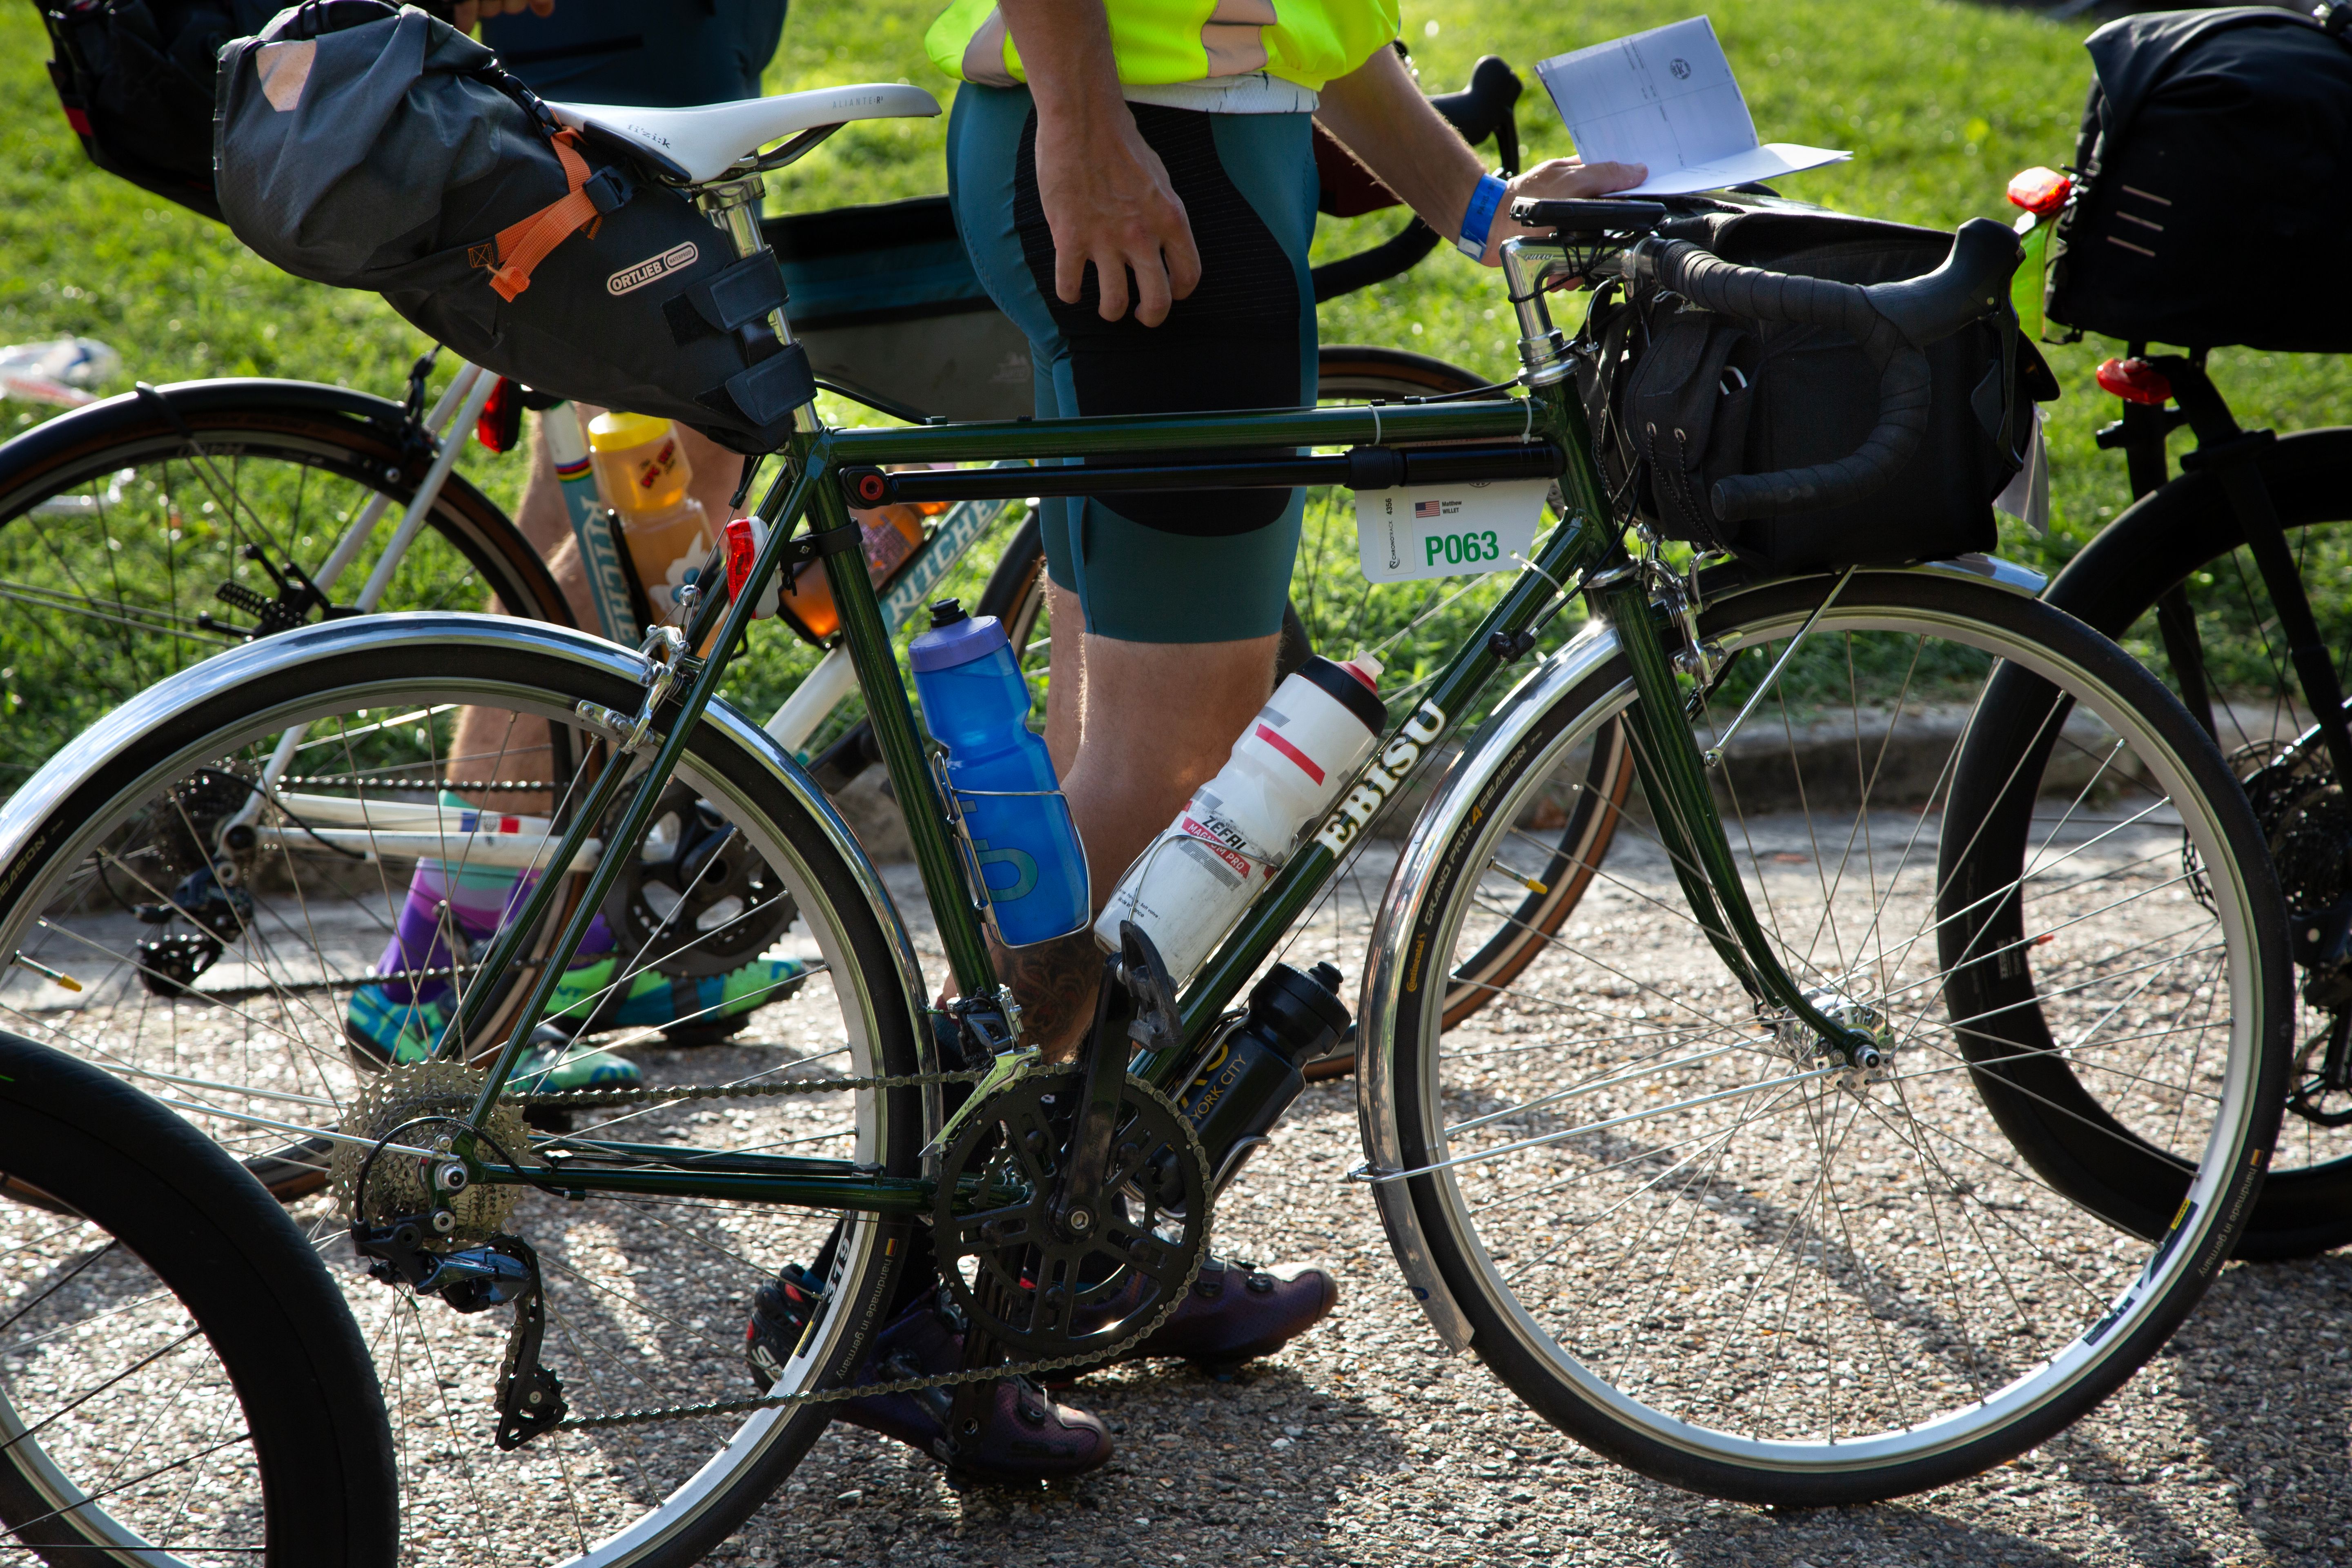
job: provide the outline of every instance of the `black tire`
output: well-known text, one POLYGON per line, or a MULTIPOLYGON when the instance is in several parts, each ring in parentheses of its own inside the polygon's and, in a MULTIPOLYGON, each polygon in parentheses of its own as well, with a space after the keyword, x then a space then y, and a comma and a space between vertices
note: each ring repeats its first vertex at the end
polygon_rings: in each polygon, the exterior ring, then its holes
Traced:
POLYGON ((216 1531, 232 1528, 240 1504, 250 1534, 155 1545, 258 1552, 268 1565, 392 1565, 401 1535, 393 1458, 379 1385, 365 1345, 328 1269, 286 1214, 210 1141, 152 1100, 89 1065, 12 1034, 0 1034, 0 1163, 8 1184, 0 1204, 0 1231, 23 1229, 8 1247, 10 1278, 26 1287, 10 1303, 0 1363, 0 1426, 13 1427, 0 1447, 0 1522, 43 1561, 60 1565, 158 1563, 161 1554, 126 1550, 128 1531, 174 1523, 169 1504, 149 1503, 147 1518, 114 1516, 148 1501, 147 1484, 177 1476, 214 1495, 205 1511, 216 1531), (214 1365, 189 1367, 185 1346, 134 1371, 79 1410, 37 1387, 43 1374, 65 1375, 59 1344, 131 1337, 131 1319, 163 1310, 172 1297, 210 1349, 214 1365), (186 1385, 141 1406, 152 1414, 108 1474, 78 1473, 77 1426, 104 1427, 109 1407, 139 1398, 148 1373, 186 1385), (205 1405, 190 1395, 225 1380, 249 1436, 206 1453, 215 1433, 176 1430, 205 1405), (110 1496, 107 1483, 127 1472, 143 1480, 110 1496), (90 1297, 76 1334, 70 1306, 90 1297), (131 1256, 110 1260, 100 1237, 131 1256), (162 1288, 141 1302, 149 1278, 162 1288), (81 1499, 110 1508, 68 1507, 81 1499))
MULTIPOLYGON (((2201 668, 2200 681, 2215 703, 2216 740, 2244 779, 2257 770, 2274 720, 2291 734, 2300 690, 2269 615, 2269 597, 2247 553, 2236 515, 2210 472, 2177 477, 2126 510, 2075 557, 2044 594, 2045 600, 2130 647, 2175 690, 2181 689, 2155 614, 2160 595, 2191 579, 2209 578, 2191 596, 2210 640, 2217 621, 2233 622, 2236 639, 2263 645, 2269 669, 2201 668)), ((2289 1110, 2270 1173, 2235 1253, 2248 1260, 2310 1257, 2352 1242, 2352 1128, 2330 1129, 2289 1110)), ((2352 519, 2352 428, 2326 428, 2284 436, 2262 454, 2260 466, 2294 553, 2343 545, 2352 519)), ((2306 999, 2295 1031, 2299 1053, 2316 1054, 2341 1009, 2315 1008, 2306 999)), ((2314 583, 2315 605, 2332 646, 2341 647, 2340 601, 2314 583)), ((2013 759, 1987 753, 1982 769, 1994 777, 2013 759)), ((2281 870, 2291 900, 2300 891, 2292 870, 2281 870)), ((2332 1105, 2340 1111, 2347 1103, 2339 1091, 2332 1105)))
MULTIPOLYGON (((1445 1020, 1450 1028, 1483 1007, 1530 963, 1583 895, 1608 848, 1634 774, 1621 731, 1599 739, 1589 776, 1563 800, 1546 801, 1533 828, 1556 846, 1535 879, 1541 887, 1524 889, 1513 920, 1475 952, 1465 956, 1449 978, 1445 1020)), ((1318 383, 1323 401, 1390 400, 1456 395, 1489 385, 1485 377, 1432 356, 1379 346, 1326 345, 1318 349, 1318 383)), ((1044 608, 1045 562, 1034 517, 1023 525, 999 562, 980 601, 980 613, 998 615, 1033 672, 1045 663, 1045 643, 1039 630, 1044 608)), ((1276 682, 1297 669, 1317 648, 1295 600, 1286 606, 1276 664, 1276 682)), ((1303 1069, 1311 1081, 1348 1076, 1356 1063, 1353 1034, 1303 1069)), ((1310 608, 1321 595, 1309 593, 1310 608)))
MULTIPOLYGON (((129 927, 109 963, 82 931, 72 961, 40 934, 89 920, 91 858, 136 868, 148 805, 196 766, 265 754, 298 715, 316 737, 337 733, 333 714, 362 715, 344 731, 359 762, 310 767, 300 791, 356 802, 433 799, 447 751, 436 729, 493 708, 566 724, 582 702, 624 708, 642 696, 628 665, 599 643, 508 618, 416 616, 362 618, 306 628, 176 677, 145 700, 161 718, 141 745, 82 779, 20 843, 0 921, 34 961, 79 968, 83 1005, 52 1030, 55 1043, 185 1102, 201 1130, 233 1150, 259 1146, 290 1158, 286 1132, 336 1132, 374 1085, 403 1070, 347 1058, 341 1035, 351 997, 406 892, 415 849, 365 868, 292 830, 253 879, 250 929, 268 938, 231 949, 251 983, 159 1004, 130 978, 129 927), (159 1058, 163 1015, 204 1021, 192 1070, 159 1058), (364 720, 388 709, 406 716, 394 727, 364 720), (268 1088, 299 1082, 308 1101, 268 1088)), ((556 1561, 608 1538, 614 1568, 685 1568, 706 1555, 774 1493, 831 1420, 827 1405, 547 1435, 510 1455, 490 1451, 488 1391, 506 1342, 508 1309, 470 1316, 372 1280, 350 1259, 342 1290, 376 1352, 403 1460, 404 1515, 454 1519, 439 1549, 452 1563, 556 1561)), ((717 1198, 666 1210, 622 1197, 525 1192, 509 1224, 546 1261, 551 1329, 542 1359, 565 1380, 574 1414, 740 1400, 754 1392, 740 1356, 742 1316, 753 1291, 784 1264, 818 1261, 833 1215, 717 1198)), ((649 1081, 713 1086, 772 1072, 805 1028, 845 1045, 815 1054, 876 1074, 921 1071, 903 954, 832 826, 792 795, 748 738, 758 731, 721 704, 699 726, 677 776, 717 805, 785 884, 799 908, 793 947, 822 961, 780 1001, 781 1037, 755 1029, 687 1051, 646 1044, 649 1081)), ((915 1089, 852 1092, 847 1129, 798 1116, 842 1117, 835 1097, 738 1102, 733 1131, 690 1101, 587 1116, 583 1133, 617 1114, 642 1148, 793 1141, 793 1152, 823 1155, 830 1140, 889 1175, 917 1175, 927 1109, 915 1089)), ((787 1373, 802 1388, 845 1377, 878 1331, 913 1236, 912 1220, 852 1226, 818 1328, 787 1373)), ((316 1240, 346 1257, 336 1203, 326 1194, 288 1211, 316 1240)))
MULTIPOLYGON (((1383 917, 1391 1106, 1402 1190, 1434 1266, 1488 1365, 1531 1407, 1580 1442, 1662 1482, 1744 1501, 1813 1507, 1878 1500, 1949 1483, 2045 1441, 2122 1384, 2185 1318, 2233 1244, 2277 1129, 2286 1012, 2284 931, 2251 816, 2217 751, 2147 672, 2074 621, 2019 595, 1927 572, 1855 574, 1821 623, 1820 670, 1852 669, 1869 638, 2034 663, 2118 727, 2149 771, 2144 791, 2180 810, 2139 830, 2179 862, 2185 833, 2210 872, 2219 911, 2187 910, 2221 934, 2221 958, 2184 958, 2167 983, 2219 971, 2206 1010, 2218 1086, 2180 1129, 2199 1200, 2124 1234, 2038 1166, 2021 1167, 1972 1089, 1985 1066, 1950 1043, 1971 1020, 1944 1006, 1931 937, 1949 915, 1913 782, 1938 792, 1951 764, 1847 739, 1808 752, 1769 713, 1772 746, 1729 753, 1714 773, 1736 864, 1783 962, 1885 1033, 1890 1066, 1864 1079, 1724 974, 1654 846, 1624 844, 1606 898, 1591 900, 1506 1009, 1440 1041, 1442 1008, 1415 984, 1501 911, 1480 896, 1516 809, 1606 716, 1631 700, 1626 661, 1612 657, 1506 721, 1457 771, 1433 835, 1397 875, 1408 902, 1383 917)), ((2085 907, 2075 942, 2049 949, 2039 1007, 2116 1020, 2138 977, 2122 973, 2137 925, 2174 907, 2129 865, 2061 894, 2085 907)), ((1821 603, 1830 578, 1772 583, 1708 605, 1702 632, 1763 668, 1821 603)), ((2169 1005, 2166 989, 2081 1042, 2084 1062, 2136 1062, 2140 1015, 2169 1005)), ((1900 700, 1885 723, 1916 722, 1948 752, 1966 731, 1900 700)), ((1940 833, 1966 841, 1969 825, 1947 808, 1940 833)))
MULTIPOLYGON (((431 462, 433 452, 396 404, 345 389, 297 382, 232 379, 185 383, 107 399, 46 423, 0 447, 0 648, 8 740, 0 750, 0 792, 12 790, 75 732, 152 682, 243 639, 197 624, 200 614, 242 627, 257 618, 215 598, 224 584, 277 597, 268 568, 292 565, 315 577, 350 518, 378 495, 392 502, 362 554, 328 592, 334 603, 352 603, 431 462), (247 546, 264 549, 268 565, 241 559, 247 546)), ((571 626, 573 617, 546 567, 508 518, 468 481, 449 475, 382 604, 383 609, 482 609, 493 596, 509 613, 571 626)))

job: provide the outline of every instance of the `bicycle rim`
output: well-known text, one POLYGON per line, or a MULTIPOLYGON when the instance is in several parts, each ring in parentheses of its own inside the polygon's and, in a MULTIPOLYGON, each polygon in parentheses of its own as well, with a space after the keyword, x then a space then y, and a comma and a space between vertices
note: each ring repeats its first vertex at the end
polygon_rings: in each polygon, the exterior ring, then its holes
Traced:
MULTIPOLYGON (((2044 597, 2121 642, 2178 692, 2186 689, 2156 606, 2160 594, 2179 584, 2196 625, 2198 681, 2220 745, 2253 801, 2288 906, 2294 933, 2297 1009, 2287 1112, 2272 1169, 2237 1251, 2251 1259, 2312 1256, 2352 1240, 2352 1008, 2335 935, 2351 889, 2341 875, 2352 826, 2324 746, 2313 743, 2311 713, 2279 628, 2277 612, 2225 496, 2210 473, 2177 479, 2124 513, 2057 578, 2044 597)), ((2352 646, 2339 624, 2342 610, 2327 590, 2351 542, 2343 476, 2352 461, 2352 431, 2335 429, 2291 434, 2263 454, 2261 467, 2328 647, 2352 646)))
MULTIPOLYGON (((2044 1439, 2108 1393, 2163 1342, 2228 1250, 2276 1127, 2278 937, 2262 868, 2234 857, 2250 837, 2242 805, 2184 717, 2122 656, 2029 601, 1922 574, 1854 578, 1717 772, 1727 835, 1758 916, 1798 984, 1886 1042, 1887 1067, 1861 1073, 1785 1015, 1750 1002, 1692 917, 1649 820, 1631 812, 1591 891, 1496 1005, 1443 1039, 1434 992, 1400 1011, 1393 1067, 1402 1161, 1414 1209, 1483 1355, 1524 1399, 1580 1440, 1672 1485, 1761 1502, 1824 1503, 1896 1496, 1971 1473, 2044 1439), (1969 707, 1995 658, 2057 680, 2104 729, 2079 729, 2045 781, 2050 815, 2024 896, 2034 1008, 2082 1070, 2172 1110, 2183 1204, 2145 1237, 2114 1230, 2007 1146, 1962 1037, 1985 1022, 1949 1016, 1937 943, 1937 841, 1969 830, 1945 809, 1969 707), (2201 875, 2211 909, 2186 890, 2201 875)), ((1632 694, 1616 661, 1511 732, 1525 763, 1465 780, 1442 841, 1448 868, 1411 914, 1414 973, 1433 970, 1510 913, 1529 805, 1632 694)), ((1712 609, 1706 628, 1741 658, 1700 710, 1703 729, 1718 730, 1822 597, 1823 580, 1771 586, 1712 609)))
MULTIPOLYGON (((254 634, 320 618, 288 571, 319 580, 341 538, 373 504, 379 513, 370 536, 327 593, 337 605, 354 601, 399 524, 432 453, 402 446, 397 405, 330 389, 266 383, 191 384, 92 405, 0 447, 0 699, 10 739, 0 752, 0 788, 13 788, 76 732, 138 691, 254 634)), ((463 479, 451 475, 383 593, 383 610, 480 609, 495 599, 512 614, 571 623, 547 571, 501 513, 463 479)))
MULTIPOLYGON (((386 1136, 385 1121, 448 1112, 453 1100, 397 1064, 454 1005, 516 883, 480 891, 534 815, 562 820, 599 750, 569 724, 577 702, 632 703, 631 660, 588 639, 519 622, 448 616, 347 623, 299 632, 188 672, 142 701, 163 715, 155 749, 57 812, 14 862, 20 886, 0 921, 24 957, 83 984, 70 998, 21 965, 0 996, 0 1012, 30 1033, 159 1094, 237 1156, 299 1158, 305 1140, 386 1136), (258 825, 259 844, 233 884, 247 894, 217 954, 175 995, 149 942, 199 933, 185 862, 212 832, 221 776, 247 776, 289 723, 309 724, 300 764, 258 825), (394 940, 426 854, 440 864, 425 941, 394 940), (546 777, 548 724, 587 763, 567 778, 546 777), (356 1108, 388 1085, 405 1096, 371 1122, 356 1108), (410 1026, 407 1047, 383 1026, 386 1001, 410 1026), (487 929, 462 926, 467 905, 490 910, 487 929), (173 918, 142 924, 142 899, 173 918), (446 791, 491 806, 443 805, 446 791)), ((402 1470, 404 1563, 690 1563, 743 1520, 789 1473, 830 1416, 822 1405, 548 1434, 509 1454, 488 1441, 512 1309, 470 1313, 365 1276, 331 1189, 289 1207, 334 1268, 377 1363, 402 1470)), ((622 1197, 522 1190, 495 1226, 536 1248, 546 1289, 546 1363, 581 1416, 753 1397, 741 1335, 751 1294, 787 1263, 817 1268, 832 1292, 779 1386, 786 1392, 843 1374, 877 1320, 905 1247, 904 1226, 854 1219, 829 1246, 835 1215, 723 1199, 622 1197)), ((648 1085, 705 1089, 915 1070, 911 1015, 896 984, 908 970, 844 849, 846 833, 787 795, 749 723, 722 705, 707 720, 677 778, 736 830, 726 857, 754 853, 796 911, 753 970, 700 982, 688 999, 709 1023, 749 1017, 741 1031, 692 1048, 669 1048, 662 1026, 696 1021, 665 975, 632 984, 633 954, 579 971, 574 1018, 630 1003, 592 1043, 636 1066, 648 1085)), ((593 1161, 677 1170, 683 1149, 848 1160, 910 1174, 923 1112, 915 1092, 845 1089, 790 1097, 710 1100, 574 1112, 566 1147, 593 1161)))

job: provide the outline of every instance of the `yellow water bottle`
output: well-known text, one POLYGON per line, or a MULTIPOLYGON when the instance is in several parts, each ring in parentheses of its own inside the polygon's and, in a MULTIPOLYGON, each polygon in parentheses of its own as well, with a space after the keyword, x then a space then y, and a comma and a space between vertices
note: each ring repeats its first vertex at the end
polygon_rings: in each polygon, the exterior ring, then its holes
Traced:
POLYGON ((604 499, 619 518, 627 550, 655 620, 666 620, 676 607, 678 594, 711 553, 714 536, 702 504, 688 493, 693 472, 674 426, 667 419, 617 411, 601 415, 588 424, 591 458, 604 499))

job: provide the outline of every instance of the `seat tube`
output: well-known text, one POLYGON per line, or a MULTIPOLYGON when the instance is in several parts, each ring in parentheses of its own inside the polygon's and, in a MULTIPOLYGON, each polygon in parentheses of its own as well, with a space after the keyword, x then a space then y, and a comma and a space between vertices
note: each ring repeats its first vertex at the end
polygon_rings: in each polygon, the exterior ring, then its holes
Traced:
MULTIPOLYGON (((961 995, 970 997, 993 994, 997 982, 981 930, 975 891, 967 885, 961 858, 948 826, 945 803, 940 799, 862 550, 850 549, 820 557, 878 747, 902 810, 911 846, 961 995)), ((820 531, 856 527, 844 497, 829 474, 819 480, 813 501, 820 531)))

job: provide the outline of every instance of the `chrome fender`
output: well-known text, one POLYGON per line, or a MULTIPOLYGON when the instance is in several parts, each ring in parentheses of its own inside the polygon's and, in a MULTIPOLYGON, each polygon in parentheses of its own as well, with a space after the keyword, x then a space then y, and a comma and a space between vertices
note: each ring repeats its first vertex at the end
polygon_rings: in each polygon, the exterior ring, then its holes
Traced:
MULTIPOLYGON (((534 621, 480 614, 437 612, 383 614, 326 622, 255 641, 206 660, 141 692, 69 742, 0 806, 0 903, 13 892, 26 852, 77 825, 56 820, 58 812, 98 774, 127 758, 175 716, 231 688, 362 646, 385 651, 421 645, 510 647, 518 644, 635 687, 646 663, 635 652, 583 632, 534 621)), ((792 755, 742 711, 715 699, 701 721, 724 734, 765 770, 772 783, 811 814, 834 854, 847 867, 869 912, 879 921, 896 960, 898 989, 911 1012, 929 994, 908 932, 876 868, 837 811, 792 755)), ((913 1033, 925 1070, 936 1069, 934 1041, 916 1012, 913 1033)))
POLYGON ((1378 907, 1359 1005, 1357 1077, 1360 1130, 1368 1162, 1355 1175, 1370 1184, 1383 1226, 1412 1294, 1449 1351, 1460 1352, 1472 1344, 1473 1329, 1436 1269, 1405 1184, 1381 1178, 1402 1168, 1400 1117, 1420 1110, 1395 1103, 1395 1022, 1405 1006, 1424 1005, 1424 998, 1403 992, 1406 945, 1435 882, 1439 856, 1470 813, 1480 786, 1551 704, 1615 657, 1620 647, 1614 630, 1596 619, 1528 674, 1503 698, 1415 821, 1378 907))

